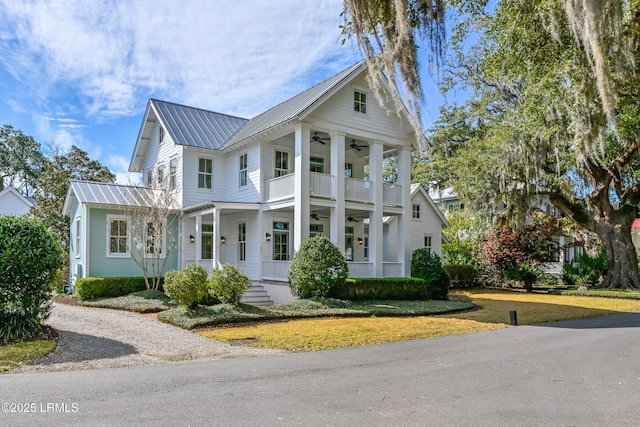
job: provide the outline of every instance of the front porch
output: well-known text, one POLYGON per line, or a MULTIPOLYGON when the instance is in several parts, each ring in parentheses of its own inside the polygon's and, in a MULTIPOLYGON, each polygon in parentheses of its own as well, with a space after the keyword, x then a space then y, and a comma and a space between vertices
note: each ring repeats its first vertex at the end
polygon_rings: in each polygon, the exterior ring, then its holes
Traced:
MULTIPOLYGON (((290 261, 279 261, 267 260, 262 262, 263 281, 288 282, 288 273, 291 263, 290 261)), ((374 263, 365 261, 363 262, 348 262, 349 272, 349 278, 361 278, 376 277, 374 271, 374 263)), ((402 276, 402 263, 398 262, 383 262, 383 277, 398 277, 402 276)))

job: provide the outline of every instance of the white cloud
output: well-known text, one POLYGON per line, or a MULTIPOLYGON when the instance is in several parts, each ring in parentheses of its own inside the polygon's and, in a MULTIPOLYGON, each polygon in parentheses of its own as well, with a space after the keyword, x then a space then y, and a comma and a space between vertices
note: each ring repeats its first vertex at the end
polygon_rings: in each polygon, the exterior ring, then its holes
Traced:
POLYGON ((134 2, 92 1, 78 2, 63 0, 15 2, 11 0, 0 0, 0 47, 3 66, 18 80, 27 84, 45 101, 52 102, 61 86, 71 88, 84 105, 89 118, 96 121, 131 115, 142 110, 148 97, 156 97, 228 113, 250 117, 306 88, 309 84, 303 79, 317 67, 337 71, 356 61, 358 54, 352 47, 339 45, 342 0, 331 0, 319 2, 242 0, 227 2, 200 0, 177 2, 173 0, 139 0, 134 2))

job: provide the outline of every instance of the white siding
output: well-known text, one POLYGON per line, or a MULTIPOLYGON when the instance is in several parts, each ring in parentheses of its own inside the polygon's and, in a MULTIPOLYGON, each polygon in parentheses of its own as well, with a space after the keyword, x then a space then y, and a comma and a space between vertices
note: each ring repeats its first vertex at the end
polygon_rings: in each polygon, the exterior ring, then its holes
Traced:
POLYGON ((226 171, 224 178, 225 182, 227 201, 240 202, 256 203, 260 202, 260 192, 263 185, 261 181, 260 158, 261 155, 260 146, 257 142, 253 144, 220 157, 221 163, 225 163, 226 171), (247 153, 247 163, 248 181, 246 186, 240 187, 239 168, 239 163, 240 155, 247 153))
POLYGON ((0 216, 7 215, 13 215, 18 216, 30 214, 29 213, 31 205, 22 197, 18 194, 15 193, 13 189, 7 188, 1 193, 0 202, 0 216))
POLYGON ((225 157, 212 150, 208 150, 185 148, 183 156, 183 166, 182 185, 184 189, 184 198, 183 206, 185 207, 209 201, 224 201, 226 196, 225 187, 226 182, 225 175, 226 166, 225 163, 225 157), (212 189, 202 189, 198 188, 199 158, 213 159, 213 176, 212 189))
POLYGON ((411 251, 424 247, 424 235, 432 236, 432 250, 438 255, 442 256, 442 222, 437 213, 431 206, 431 205, 424 196, 422 192, 418 191, 412 198, 412 204, 420 204, 420 219, 412 218, 409 219, 410 234, 410 245, 411 251))

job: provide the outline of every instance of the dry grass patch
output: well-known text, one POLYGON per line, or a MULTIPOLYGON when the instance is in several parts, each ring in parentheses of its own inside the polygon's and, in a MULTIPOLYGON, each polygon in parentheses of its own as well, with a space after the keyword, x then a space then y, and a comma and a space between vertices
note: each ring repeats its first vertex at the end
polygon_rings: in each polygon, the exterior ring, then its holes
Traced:
POLYGON ((19 366, 27 364, 37 359, 45 356, 51 352, 56 348, 57 344, 56 340, 47 340, 45 341, 32 341, 20 342, 12 345, 0 346, 0 372, 7 372, 19 366))
POLYGON ((426 338, 497 329, 507 325, 488 324, 470 320, 428 317, 386 317, 310 319, 264 324, 253 326, 216 329, 199 332, 203 336, 223 341, 229 341, 257 338, 261 341, 249 345, 253 346, 300 351, 315 351, 426 338))

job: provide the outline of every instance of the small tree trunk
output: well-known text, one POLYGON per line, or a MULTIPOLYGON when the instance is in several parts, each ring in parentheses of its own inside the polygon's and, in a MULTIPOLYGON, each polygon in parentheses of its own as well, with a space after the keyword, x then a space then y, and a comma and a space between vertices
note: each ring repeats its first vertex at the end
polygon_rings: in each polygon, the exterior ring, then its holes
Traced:
POLYGON ((613 210, 609 216, 605 218, 596 218, 596 232, 602 241, 605 249, 608 261, 608 270, 600 286, 603 288, 640 288, 640 275, 635 247, 634 247, 631 234, 631 226, 635 218, 635 209, 622 209, 618 210, 613 210))

